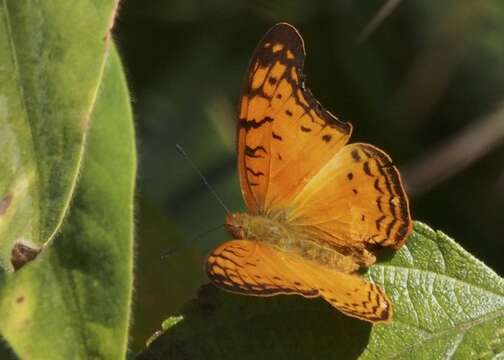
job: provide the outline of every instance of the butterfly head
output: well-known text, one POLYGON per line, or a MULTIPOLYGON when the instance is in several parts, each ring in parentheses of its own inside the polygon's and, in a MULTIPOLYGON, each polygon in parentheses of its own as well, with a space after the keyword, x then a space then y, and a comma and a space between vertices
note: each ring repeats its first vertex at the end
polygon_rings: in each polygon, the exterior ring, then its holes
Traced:
POLYGON ((236 213, 229 213, 226 217, 225 222, 225 226, 228 231, 233 237, 237 239, 241 239, 245 238, 245 229, 244 227, 245 223, 244 214, 236 213))

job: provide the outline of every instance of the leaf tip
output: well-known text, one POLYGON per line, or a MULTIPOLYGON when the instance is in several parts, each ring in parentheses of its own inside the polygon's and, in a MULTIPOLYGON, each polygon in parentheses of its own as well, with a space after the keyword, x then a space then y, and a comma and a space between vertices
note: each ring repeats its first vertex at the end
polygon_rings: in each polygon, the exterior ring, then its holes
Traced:
POLYGON ((424 236, 431 238, 435 238, 436 236, 436 231, 434 230, 426 224, 422 222, 418 221, 414 221, 414 231, 424 236))

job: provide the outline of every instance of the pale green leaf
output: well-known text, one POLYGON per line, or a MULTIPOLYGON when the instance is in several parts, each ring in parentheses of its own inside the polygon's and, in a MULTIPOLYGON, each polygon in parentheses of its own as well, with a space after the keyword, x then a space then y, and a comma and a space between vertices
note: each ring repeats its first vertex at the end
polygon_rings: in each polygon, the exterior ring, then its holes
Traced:
MULTIPOLYGON (((16 244, 21 244, 31 250, 34 255, 54 237, 66 214, 78 177, 91 113, 95 104, 110 41, 109 33, 117 7, 117 0, 94 1, 90 0, 76 1, 58 0, 54 1, 2 0, 0 7, 0 174, 0 266, 9 270, 13 268, 11 257, 16 244)), ((19 256, 18 267, 29 261, 19 256)))
POLYGON ((119 59, 115 50, 108 53, 105 64, 103 79, 91 117, 83 164, 75 196, 71 204, 70 212, 54 244, 43 252, 36 261, 8 277, 4 272, 0 278, 0 332, 7 343, 21 359, 121 359, 125 357, 127 346, 133 270, 133 199, 136 162, 132 117, 126 83, 119 59))

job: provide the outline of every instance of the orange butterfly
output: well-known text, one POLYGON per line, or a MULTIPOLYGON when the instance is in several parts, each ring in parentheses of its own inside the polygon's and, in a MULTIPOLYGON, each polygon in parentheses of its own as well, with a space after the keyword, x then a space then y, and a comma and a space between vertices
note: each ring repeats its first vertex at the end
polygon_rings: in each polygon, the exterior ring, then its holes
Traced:
POLYGON ((408 200, 402 185, 400 174, 388 155, 372 145, 360 143, 346 145, 352 130, 352 125, 341 121, 321 106, 305 86, 302 72, 305 54, 303 41, 297 30, 289 24, 279 23, 270 29, 258 45, 251 60, 241 100, 238 130, 238 162, 241 190, 249 212, 230 214, 226 217, 226 225, 234 240, 223 243, 208 256, 206 267, 208 275, 214 284, 226 290, 244 295, 269 296, 280 294, 297 294, 306 297, 321 297, 345 314, 374 323, 391 321, 392 305, 384 290, 354 273, 362 266, 369 266, 377 260, 372 250, 377 247, 401 247, 412 228, 408 200))

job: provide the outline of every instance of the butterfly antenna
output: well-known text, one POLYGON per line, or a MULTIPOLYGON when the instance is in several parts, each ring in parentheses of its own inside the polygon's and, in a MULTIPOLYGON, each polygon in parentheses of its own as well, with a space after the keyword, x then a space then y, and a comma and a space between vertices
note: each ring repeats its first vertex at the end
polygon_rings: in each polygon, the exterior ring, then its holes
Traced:
POLYGON ((199 176, 205 185, 210 191, 220 204, 226 212, 227 214, 231 213, 222 200, 216 192, 209 183, 201 172, 196 166, 182 147, 178 144, 175 145, 175 146, 177 150, 189 163, 193 169, 199 176))
POLYGON ((169 257, 175 253, 186 247, 195 241, 200 239, 204 236, 210 233, 223 227, 224 227, 224 224, 221 224, 217 226, 209 229, 199 234, 183 245, 180 246, 176 248, 170 249, 165 252, 161 255, 161 259, 163 260, 169 257))

